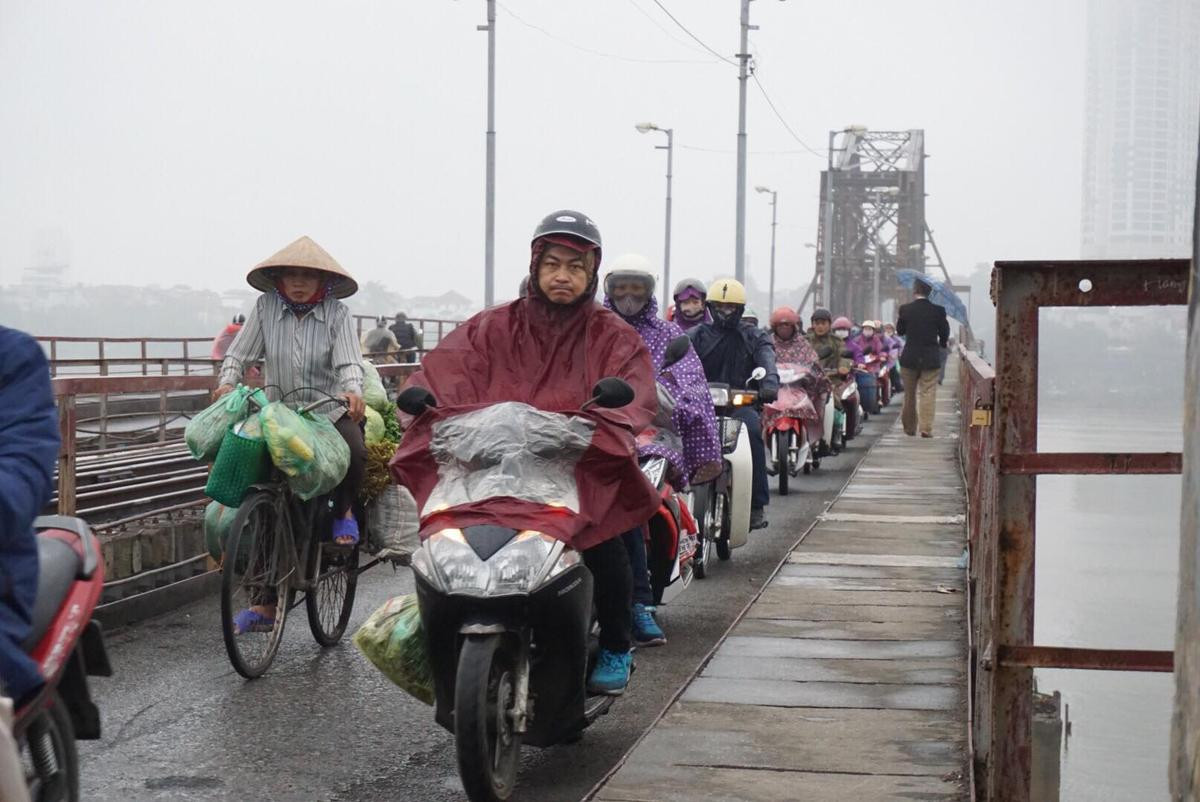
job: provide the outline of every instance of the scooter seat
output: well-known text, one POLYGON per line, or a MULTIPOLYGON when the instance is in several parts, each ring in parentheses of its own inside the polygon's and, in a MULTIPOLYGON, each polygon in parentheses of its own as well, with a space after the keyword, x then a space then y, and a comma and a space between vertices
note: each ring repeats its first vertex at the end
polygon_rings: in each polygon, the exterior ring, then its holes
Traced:
POLYGON ((23 642, 22 646, 27 651, 31 651, 46 633, 73 585, 81 568, 81 557, 67 542, 51 537, 39 536, 37 540, 39 563, 39 578, 32 618, 32 627, 29 635, 23 642))

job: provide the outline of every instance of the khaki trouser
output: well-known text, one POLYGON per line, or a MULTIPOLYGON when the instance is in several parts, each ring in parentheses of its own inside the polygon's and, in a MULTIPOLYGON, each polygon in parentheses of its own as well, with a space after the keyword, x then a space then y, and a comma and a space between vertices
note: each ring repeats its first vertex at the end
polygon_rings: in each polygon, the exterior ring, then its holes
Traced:
POLYGON ((922 434, 932 435, 939 373, 939 369, 919 370, 901 367, 901 377, 904 388, 901 418, 903 429, 910 436, 915 435, 919 429, 922 434))

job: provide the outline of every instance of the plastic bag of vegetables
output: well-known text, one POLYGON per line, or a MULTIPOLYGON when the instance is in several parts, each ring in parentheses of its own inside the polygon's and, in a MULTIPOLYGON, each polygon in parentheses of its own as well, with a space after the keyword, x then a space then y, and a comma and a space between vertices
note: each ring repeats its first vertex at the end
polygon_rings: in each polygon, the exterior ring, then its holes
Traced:
POLYGON ((303 417, 282 402, 273 402, 264 407, 259 416, 272 461, 288 478, 298 476, 309 471, 315 458, 313 419, 303 417))
POLYGON ((348 469, 350 458, 349 446, 330 420, 324 415, 318 413, 314 418, 302 417, 301 422, 307 425, 312 444, 312 457, 307 470, 295 476, 289 476, 288 481, 292 489, 301 499, 308 500, 331 491, 342 481, 348 469))
POLYGON ((386 433, 384 418, 380 413, 368 405, 365 409, 365 443, 370 444, 379 443, 383 441, 386 433))
POLYGON ((226 431, 234 424, 248 416, 251 410, 248 399, 254 394, 257 403, 266 406, 266 399, 261 390, 255 390, 239 383, 236 388, 194 416, 185 428, 184 439, 193 457, 197 460, 211 462, 217 456, 226 431))
POLYGON ((432 672, 426 639, 415 594, 392 597, 372 614, 353 636, 353 641, 367 659, 396 685, 425 704, 432 705, 435 699, 432 672))
POLYGON ((225 506, 216 501, 211 501, 206 508, 204 518, 204 533, 207 550, 214 560, 221 560, 229 532, 230 527, 238 508, 225 506))
POLYGON ((375 365, 365 360, 362 364, 364 371, 364 400, 367 406, 378 412, 382 412, 389 402, 387 394, 375 365))

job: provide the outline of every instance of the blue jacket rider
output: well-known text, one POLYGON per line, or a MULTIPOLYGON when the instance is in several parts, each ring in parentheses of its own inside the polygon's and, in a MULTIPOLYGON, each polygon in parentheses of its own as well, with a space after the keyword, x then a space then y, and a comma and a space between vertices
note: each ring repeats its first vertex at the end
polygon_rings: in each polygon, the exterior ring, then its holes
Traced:
POLYGON ((0 326, 0 683, 18 705, 44 683, 37 664, 25 653, 21 643, 29 634, 39 572, 36 538, 31 524, 50 497, 60 441, 57 415, 46 359, 38 343, 24 333, 0 326))
MULTIPOLYGON (((759 397, 765 404, 775 400, 778 394, 779 380, 771 335, 742 321, 746 303, 745 289, 741 283, 733 279, 719 279, 710 286, 706 300, 714 321, 696 326, 687 333, 703 365, 708 381, 725 383, 735 388, 744 388, 756 366, 764 368, 767 375, 759 382, 759 397)), ((748 427, 753 469, 750 529, 758 529, 768 525, 764 510, 769 501, 765 446, 761 433, 759 412, 753 407, 740 407, 732 414, 748 427)))

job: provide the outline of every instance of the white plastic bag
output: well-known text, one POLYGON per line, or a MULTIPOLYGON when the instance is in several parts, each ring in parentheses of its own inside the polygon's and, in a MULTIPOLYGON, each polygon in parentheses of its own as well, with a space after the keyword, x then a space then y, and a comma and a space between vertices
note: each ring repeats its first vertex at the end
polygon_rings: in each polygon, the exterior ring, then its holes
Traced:
POLYGON ((381 558, 407 565, 412 555, 419 547, 419 515, 415 499, 407 489, 395 484, 389 486, 367 507, 369 534, 369 547, 381 558))

